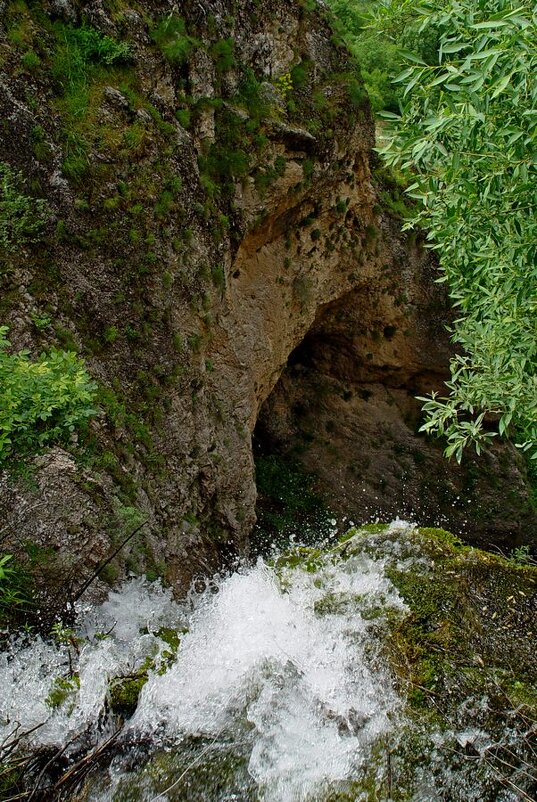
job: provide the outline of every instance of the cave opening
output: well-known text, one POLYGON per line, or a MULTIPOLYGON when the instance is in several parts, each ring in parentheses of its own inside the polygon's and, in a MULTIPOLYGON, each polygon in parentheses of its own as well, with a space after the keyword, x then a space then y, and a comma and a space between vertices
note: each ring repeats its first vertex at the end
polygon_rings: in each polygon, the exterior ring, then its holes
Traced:
POLYGON ((290 535, 307 543, 329 535, 334 519, 342 529, 352 522, 390 521, 398 517, 428 526, 447 528, 474 544, 488 547, 522 539, 530 518, 526 514, 527 490, 519 458, 507 443, 498 443, 481 455, 468 452, 460 465, 443 457, 443 444, 419 432, 422 421, 421 404, 415 397, 441 385, 445 374, 445 360, 426 329, 416 327, 410 336, 398 319, 380 318, 371 300, 366 310, 360 296, 355 293, 323 308, 302 341, 292 350, 274 388, 260 409, 252 440, 258 496, 256 512, 258 521, 254 535, 267 530, 280 542, 290 535), (514 504, 508 508, 496 488, 503 485, 510 488, 514 504))

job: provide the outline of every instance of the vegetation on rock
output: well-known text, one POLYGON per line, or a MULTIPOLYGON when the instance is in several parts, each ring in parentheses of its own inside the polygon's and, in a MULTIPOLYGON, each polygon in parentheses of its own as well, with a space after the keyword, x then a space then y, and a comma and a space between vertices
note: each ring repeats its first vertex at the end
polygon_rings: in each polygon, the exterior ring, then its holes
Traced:
MULTIPOLYGON (((26 194, 25 186, 26 182, 21 172, 17 173, 7 164, 0 162, 0 251, 13 252, 36 240, 42 232, 48 218, 46 201, 42 199, 36 199, 26 194)), ((0 275, 4 268, 0 265, 0 275)))
POLYGON ((0 327, 0 466, 11 456, 32 454, 46 446, 68 439, 97 412, 93 404, 96 385, 90 378, 81 360, 73 353, 52 349, 32 361, 27 350, 11 354, 7 350, 10 344, 6 337, 8 327, 0 327))

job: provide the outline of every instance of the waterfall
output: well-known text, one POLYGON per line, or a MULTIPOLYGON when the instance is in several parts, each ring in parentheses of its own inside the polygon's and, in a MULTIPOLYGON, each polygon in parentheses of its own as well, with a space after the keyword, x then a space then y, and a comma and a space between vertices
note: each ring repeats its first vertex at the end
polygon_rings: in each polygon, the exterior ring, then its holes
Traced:
POLYGON ((404 619, 409 610, 387 574, 387 567, 428 571, 429 562, 409 536, 414 527, 396 521, 382 536, 363 538, 361 548, 347 549, 353 538, 325 551, 300 548, 272 561, 262 560, 192 589, 184 602, 175 602, 169 590, 140 578, 129 580, 98 607, 81 606, 73 630, 57 627, 53 638, 19 637, 0 656, 0 736, 5 750, 26 732, 20 747, 23 753, 61 754, 65 773, 83 755, 98 755, 114 738, 114 748, 67 797, 88 802, 195 802, 321 802, 363 802, 402 799, 393 787, 394 765, 415 738, 424 756, 412 763, 412 792, 403 798, 416 802, 490 800, 505 802, 521 798, 504 788, 487 797, 478 781, 472 788, 466 768, 454 771, 443 750, 447 741, 487 753, 491 736, 482 728, 424 729, 409 720, 402 695, 385 654, 385 637, 389 623, 404 619), (131 710, 118 712, 113 691, 130 683, 135 691, 131 710))

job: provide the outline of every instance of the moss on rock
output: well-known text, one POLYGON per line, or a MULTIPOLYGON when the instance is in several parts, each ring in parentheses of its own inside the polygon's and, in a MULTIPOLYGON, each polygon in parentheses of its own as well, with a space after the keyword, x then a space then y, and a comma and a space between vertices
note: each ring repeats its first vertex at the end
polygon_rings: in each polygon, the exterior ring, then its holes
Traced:
POLYGON ((330 550, 295 549, 280 558, 277 567, 315 572, 322 565, 362 555, 384 563, 384 571, 403 600, 405 608, 368 606, 362 597, 329 593, 315 604, 316 615, 343 613, 382 620, 377 638, 405 704, 391 736, 379 739, 367 768, 358 777, 327 796, 328 802, 345 802, 352 799, 375 802, 388 798, 396 802, 420 798, 420 783, 426 782, 433 799, 465 802, 469 800, 496 801, 501 788, 510 787, 524 799, 532 798, 537 786, 532 739, 537 728, 537 681, 535 607, 537 600, 537 569, 463 544, 457 537, 442 529, 420 528, 404 523, 368 525, 348 531, 330 550))

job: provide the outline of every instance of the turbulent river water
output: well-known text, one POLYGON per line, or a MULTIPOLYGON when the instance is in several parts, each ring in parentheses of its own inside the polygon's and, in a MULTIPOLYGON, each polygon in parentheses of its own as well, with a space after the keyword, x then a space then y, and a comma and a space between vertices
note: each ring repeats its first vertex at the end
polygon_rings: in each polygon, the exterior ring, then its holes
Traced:
MULTIPOLYGON (((87 767, 75 785, 59 785, 58 798, 103 802, 194 802, 305 802, 311 800, 370 802, 395 798, 391 753, 407 732, 404 707, 383 654, 383 636, 387 621, 406 615, 406 605, 386 575, 387 563, 404 569, 425 559, 401 538, 388 540, 383 554, 365 550, 343 560, 319 559, 296 568, 290 559, 269 564, 263 560, 192 591, 184 602, 178 604, 161 584, 133 578, 97 607, 81 607, 73 631, 57 627, 54 640, 18 639, 0 657, 0 736, 5 747, 24 734, 25 749, 62 757, 64 774, 86 754, 87 767), (118 711, 113 689, 141 688, 134 712, 118 711), (97 758, 112 737, 115 745, 105 761, 97 758)), ((504 788, 487 797, 479 785, 472 789, 464 772, 457 778, 442 755, 446 736, 430 731, 422 760, 414 761, 412 791, 405 800, 515 800, 522 798, 504 788)), ((451 740, 462 744, 487 734, 451 731, 451 740)), ((408 525, 396 521, 391 528, 403 534, 408 525)))

